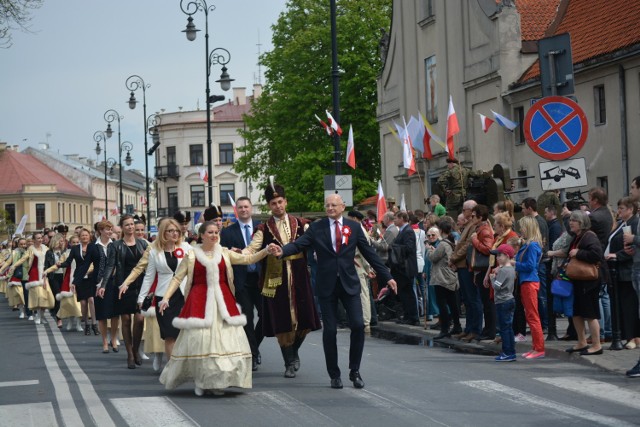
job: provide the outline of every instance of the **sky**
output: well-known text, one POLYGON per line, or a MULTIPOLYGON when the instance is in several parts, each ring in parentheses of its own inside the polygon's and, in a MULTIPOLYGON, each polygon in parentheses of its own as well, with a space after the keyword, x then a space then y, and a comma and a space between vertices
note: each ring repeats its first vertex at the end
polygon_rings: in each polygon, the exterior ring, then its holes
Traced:
MULTIPOLYGON (((131 141, 134 146, 132 167, 144 171, 144 124, 141 89, 134 94, 140 103, 134 111, 128 108, 129 91, 125 87, 126 78, 135 74, 141 76, 149 87, 146 91, 147 116, 154 112, 205 109, 205 16, 203 12, 194 14, 194 23, 199 30, 195 41, 189 42, 181 31, 187 26, 187 16, 180 10, 180 0, 45 0, 42 8, 33 11, 28 32, 13 30, 13 45, 7 49, 0 49, 0 141, 19 146, 21 150, 29 146, 42 148, 41 143, 49 143, 49 149, 62 154, 77 154, 96 159, 94 131, 106 129, 105 112, 113 108, 124 117, 121 121, 122 141, 131 141)), ((259 74, 258 53, 271 50, 271 27, 285 9, 286 0, 208 0, 209 6, 215 5, 216 9, 209 13, 209 48, 223 47, 231 52, 231 60, 227 67, 233 82, 231 87, 245 87, 249 96, 254 83, 264 82, 264 70, 259 74)), ((212 67, 210 83, 212 94, 225 94, 229 99, 233 91, 223 92, 215 82, 221 73, 220 65, 212 67)), ((117 140, 114 135, 107 144, 107 156, 117 159, 117 140)))

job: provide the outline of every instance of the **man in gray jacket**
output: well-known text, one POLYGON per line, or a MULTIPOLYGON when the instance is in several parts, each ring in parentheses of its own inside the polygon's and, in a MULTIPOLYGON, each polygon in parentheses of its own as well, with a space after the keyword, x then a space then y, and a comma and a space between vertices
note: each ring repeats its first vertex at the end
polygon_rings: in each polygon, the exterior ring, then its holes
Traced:
POLYGON ((383 214, 382 222, 386 228, 386 229, 382 237, 378 236, 374 236, 370 243, 376 250, 378 255, 384 263, 387 263, 388 255, 391 245, 399 233, 399 229, 394 223, 394 213, 390 211, 383 214))

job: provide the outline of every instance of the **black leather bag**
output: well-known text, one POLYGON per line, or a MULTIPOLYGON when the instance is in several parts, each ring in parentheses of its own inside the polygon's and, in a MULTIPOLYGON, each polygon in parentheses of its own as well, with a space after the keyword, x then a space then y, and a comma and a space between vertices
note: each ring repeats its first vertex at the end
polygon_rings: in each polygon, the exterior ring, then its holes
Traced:
POLYGON ((143 311, 147 311, 152 305, 155 297, 154 293, 149 293, 144 299, 141 305, 141 310, 143 311))
POLYGON ((489 255, 486 255, 475 249, 475 247, 470 243, 467 249, 466 259, 468 267, 474 271, 485 270, 489 268, 489 255))

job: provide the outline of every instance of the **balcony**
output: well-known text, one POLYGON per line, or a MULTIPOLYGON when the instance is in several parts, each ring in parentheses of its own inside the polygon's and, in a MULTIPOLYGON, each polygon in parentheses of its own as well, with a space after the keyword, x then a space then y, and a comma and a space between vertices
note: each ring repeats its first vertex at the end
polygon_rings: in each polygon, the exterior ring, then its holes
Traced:
POLYGON ((166 180, 167 178, 178 179, 180 175, 179 174, 179 166, 174 164, 173 165, 159 166, 155 166, 155 173, 156 179, 166 180))

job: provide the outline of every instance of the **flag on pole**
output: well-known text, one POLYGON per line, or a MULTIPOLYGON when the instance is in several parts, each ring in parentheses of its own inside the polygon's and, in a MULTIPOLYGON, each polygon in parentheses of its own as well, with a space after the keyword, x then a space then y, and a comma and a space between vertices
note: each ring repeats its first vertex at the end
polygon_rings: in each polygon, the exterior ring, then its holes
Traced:
POLYGON ((342 130, 340 126, 333 117, 327 109, 326 111, 327 117, 329 121, 329 125, 340 137, 342 134, 342 130))
POLYGON ((399 206, 400 211, 407 211, 406 206, 405 197, 404 193, 402 193, 400 203, 400 208, 399 206))
POLYGON ((111 210, 111 214, 115 216, 115 215, 119 215, 120 213, 118 204, 116 202, 116 204, 115 208, 111 210))
POLYGON ((377 213, 377 222, 381 222, 384 215, 387 211, 387 207, 386 200, 384 195, 382 185, 380 180, 378 184, 377 213))
POLYGON ((491 110, 496 122, 501 126, 506 128, 511 131, 513 131, 518 125, 518 123, 511 120, 499 114, 492 110, 491 110))
POLYGON ((145 196, 141 196, 141 203, 142 205, 146 205, 147 204, 147 200, 145 196))
POLYGON ((327 135, 331 136, 332 132, 332 130, 327 123, 326 123, 316 115, 315 114, 315 118, 319 121, 321 125, 324 129, 326 131, 327 135))
POLYGON ((206 183, 208 183, 208 173, 206 169, 202 169, 198 167, 197 169, 198 169, 200 179, 206 183))
POLYGON ((236 206, 236 202, 235 201, 231 195, 232 194, 228 194, 228 197, 231 204, 233 208, 236 219, 238 219, 238 215, 236 206))
POLYGON ((426 132, 425 133, 425 139, 428 135, 429 140, 429 144, 432 141, 437 143, 439 145, 444 149, 446 147, 442 139, 437 136, 435 131, 431 125, 426 119, 425 116, 420 113, 421 118, 425 127, 426 132))
POLYGON ((415 160, 413 154, 413 149, 406 122, 403 117, 404 126, 403 139, 403 164, 404 168, 408 170, 408 175, 410 176, 416 173, 415 160))
POLYGON ((350 125, 348 137, 348 140, 346 156, 346 162, 351 168, 356 169, 356 164, 354 146, 354 141, 352 125, 350 125))
POLYGON ((418 119, 411 115, 409 122, 407 124, 408 133, 412 143, 413 148, 419 152, 424 153, 423 139, 424 137, 425 129, 418 119))
POLYGON ((448 155, 449 159, 453 159, 455 156, 454 140, 454 136, 460 131, 456 113, 454 107, 451 94, 450 99, 447 118, 446 146, 445 148, 448 155))
POLYGON ((482 114, 478 113, 478 114, 480 117, 482 129, 484 133, 488 133, 487 132, 489 128, 494 122, 495 121, 487 117, 482 114))

